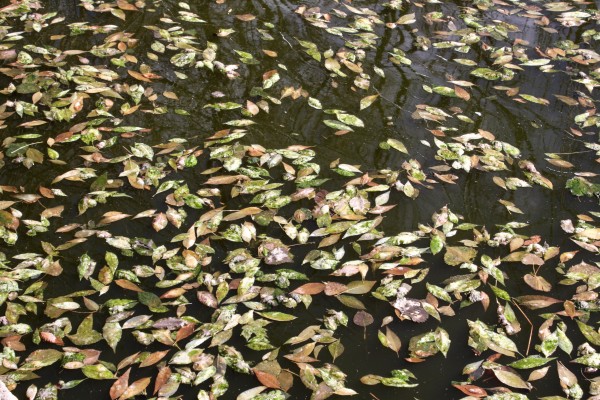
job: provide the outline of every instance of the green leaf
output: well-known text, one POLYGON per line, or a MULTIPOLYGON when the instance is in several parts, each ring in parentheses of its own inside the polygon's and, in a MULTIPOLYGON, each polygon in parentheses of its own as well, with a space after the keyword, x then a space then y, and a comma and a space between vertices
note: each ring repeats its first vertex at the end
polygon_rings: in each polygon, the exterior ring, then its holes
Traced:
POLYGON ((120 324, 117 322, 108 322, 104 325, 102 334, 107 343, 113 350, 116 354, 116 347, 121 338, 122 334, 122 330, 120 324))
POLYGON ((598 333, 598 331, 582 322, 578 320, 576 320, 578 326, 581 332, 589 342, 596 346, 600 346, 600 333, 598 333))
POLYGON ((77 330, 76 334, 67 336, 75 345, 79 346, 83 346, 93 344, 103 339, 103 336, 98 332, 93 329, 93 314, 90 314, 82 321, 77 330))
POLYGON ((557 358, 554 357, 548 358, 542 357, 538 355, 530 356, 525 358, 515 361, 507 365, 513 368, 521 369, 525 369, 536 368, 541 366, 557 358))
POLYGON ((324 120, 323 122, 329 127, 335 129, 341 130, 354 131, 353 130, 350 126, 335 120, 324 120))
POLYGON ((444 242, 440 235, 433 235, 431 238, 430 245, 430 249, 432 253, 434 255, 438 253, 442 250, 444 246, 444 242))
POLYGON ((24 364, 20 368, 20 370, 25 371, 33 371, 53 364, 62 358, 63 353, 57 350, 53 349, 40 349, 32 352, 26 359, 24 364))
POLYGON ((435 332, 435 340, 436 346, 442 354, 446 357, 451 343, 450 337, 447 331, 440 327, 438 327, 435 332))
POLYGON ((502 77, 502 73, 501 72, 492 70, 488 68, 477 68, 471 72, 471 75, 489 80, 496 80, 501 78, 502 77))
POLYGON ((379 97, 379 94, 374 94, 376 95, 367 96, 361 99, 360 104, 360 110, 366 109, 367 108, 371 105, 372 105, 375 100, 379 97))
POLYGON ((82 367, 82 371, 85 376, 91 379, 100 380, 111 379, 115 379, 114 373, 112 372, 102 364, 96 364, 92 365, 86 365, 82 367))
POLYGON ((386 142, 389 146, 400 152, 407 154, 408 154, 408 151, 406 147, 403 143, 396 139, 390 138, 388 138, 386 142))
POLYGON ((340 113, 336 113, 336 116, 340 122, 349 125, 356 127, 364 127, 364 123, 362 120, 355 116, 350 114, 340 113))
POLYGON ((577 358, 572 361, 573 362, 585 365, 594 368, 600 368, 600 353, 591 353, 593 354, 588 354, 581 357, 577 358))
POLYGON ((452 300, 449 294, 442 288, 438 286, 431 284, 427 282, 426 285, 427 290, 434 296, 449 303, 452 303, 452 300))
POLYGON ((281 312, 275 311, 267 311, 263 312, 258 312, 258 314, 265 318, 276 321, 283 322, 291 321, 297 318, 296 316, 289 314, 281 312))

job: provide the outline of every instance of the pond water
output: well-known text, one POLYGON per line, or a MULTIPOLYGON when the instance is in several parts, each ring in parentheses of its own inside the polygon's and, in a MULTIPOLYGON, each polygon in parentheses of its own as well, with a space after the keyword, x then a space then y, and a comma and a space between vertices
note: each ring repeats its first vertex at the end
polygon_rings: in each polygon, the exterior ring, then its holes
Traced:
POLYGON ((21 399, 137 398, 232 399, 416 398, 575 399, 600 395, 597 319, 600 239, 597 174, 600 118, 596 114, 600 76, 598 3, 582 1, 283 1, 15 0, 0 8, 0 120, 0 281, 2 357, 0 381, 21 399))

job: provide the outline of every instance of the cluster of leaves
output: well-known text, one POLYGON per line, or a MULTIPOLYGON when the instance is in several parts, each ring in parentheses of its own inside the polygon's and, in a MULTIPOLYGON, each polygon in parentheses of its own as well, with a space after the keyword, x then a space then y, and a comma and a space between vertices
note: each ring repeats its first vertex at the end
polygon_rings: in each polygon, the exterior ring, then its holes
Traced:
MULTIPOLYGON (((237 399, 286 399, 294 385, 303 384, 314 400, 365 393, 365 387, 347 387, 349 373, 334 363, 346 354, 343 331, 354 326, 375 329, 382 348, 403 356, 402 367, 382 376, 359 370, 361 384, 409 388, 420 384, 410 364, 448 355, 454 342, 468 343, 477 359, 464 367, 464 380, 453 385, 471 398, 521 399, 555 367, 564 398, 580 399, 586 394, 573 370, 579 364, 588 375, 600 368, 600 332, 593 326, 592 313, 598 311, 599 249, 598 212, 560 223, 578 250, 562 251, 539 237, 516 233, 528 224, 512 220, 491 232, 444 207, 410 231, 384 230, 385 216, 405 198, 416 199, 422 190, 457 182, 459 173, 492 172, 494 183, 509 191, 537 184, 552 191, 554 184, 529 160, 521 159, 521 150, 488 131, 459 132, 478 118, 439 98, 469 102, 472 90, 485 81, 511 82, 523 69, 538 68, 541 73, 558 73, 551 62, 581 69, 572 81, 592 92, 598 85, 597 52, 565 40, 544 50, 529 48, 522 40, 500 47, 519 27, 494 20, 499 12, 532 19, 546 31, 594 23, 600 14, 582 4, 556 3, 507 11, 500 2, 476 1, 455 19, 436 11, 424 13, 419 4, 390 1, 385 8, 403 12, 395 22, 385 23, 377 11, 381 6, 358 8, 346 3, 324 11, 317 7, 298 6, 295 17, 345 43, 335 51, 300 38, 292 45, 338 80, 351 80, 353 91, 374 91, 356 100, 358 112, 328 107, 301 87, 289 86, 291 73, 284 64, 265 71, 245 99, 224 99, 201 106, 215 113, 237 113, 223 128, 202 138, 155 139, 145 118, 169 114, 191 119, 176 93, 164 89, 165 81, 195 79, 241 81, 246 68, 262 65, 259 57, 278 58, 277 52, 263 49, 261 56, 241 49, 221 55, 219 42, 236 36, 234 28, 220 27, 211 41, 210 26, 184 2, 175 8, 138 1, 81 1, 87 13, 110 13, 115 24, 73 23, 34 0, 23 0, 0 9, 0 72, 9 80, 0 92, 9 99, 0 108, 3 129, 0 168, 8 180, 0 182, 0 237, 6 246, 0 254, 0 303, 2 307, 0 391, 20 389, 29 400, 55 399, 66 390, 101 380, 110 399, 171 398, 192 392, 200 400, 225 396, 236 374, 247 375, 257 383, 238 395, 237 399), (448 85, 423 84, 433 104, 420 104, 411 115, 429 125, 437 162, 428 174, 400 138, 389 138, 378 145, 407 159, 374 172, 335 159, 326 171, 312 146, 300 144, 279 148, 247 142, 257 116, 287 101, 305 101, 337 135, 359 134, 366 124, 357 114, 385 99, 372 82, 387 77, 383 68, 374 64, 371 51, 379 45, 381 30, 409 29, 418 21, 447 25, 449 30, 430 38, 419 35, 415 41, 418 50, 452 49, 475 82, 448 77, 448 85), (464 321, 469 338, 452 338, 442 322, 479 303, 483 318, 464 321), (313 299, 328 306, 317 321, 300 326, 299 309, 318 309, 313 299), (161 16, 132 34, 124 23, 143 12, 161 16), (434 321, 436 327, 410 337, 403 350, 402 327, 434 321), (62 50, 56 43, 80 37, 90 38, 85 49, 62 50), (53 368, 61 366, 61 380, 37 384, 53 368), (276 328, 287 323, 298 333, 281 339, 276 328), (526 333, 529 325, 529 343, 521 348, 511 336, 526 333), (379 301, 387 312, 381 319, 370 307, 379 301), (431 268, 443 268, 444 279, 431 278, 431 268), (514 288, 513 281, 525 282, 529 295, 514 288), (150 42, 146 55, 136 50, 142 41, 150 42), (462 58, 476 49, 482 53, 477 60, 462 58), (550 294, 558 285, 565 286, 565 295, 550 294), (35 189, 26 179, 41 174, 35 189), (548 311, 533 318, 532 309, 548 311), (526 379, 519 370, 534 369, 526 379), (37 35, 49 39, 40 46, 37 35)), ((556 95, 566 105, 586 109, 575 117, 571 134, 587 138, 586 132, 600 126, 592 97, 579 92, 577 99, 556 95)), ((261 40, 289 39, 272 24, 248 13, 231 16, 240 24, 253 25, 261 40)), ((593 173, 579 172, 565 184, 575 196, 599 196, 593 173)), ((493 88, 520 103, 546 107, 550 102, 507 86, 493 88)), ((394 47, 388 61, 399 69, 412 66, 411 53, 394 47)), ((559 169, 575 167, 556 153, 549 153, 548 162, 559 169)), ((591 28, 580 33, 583 43, 597 42, 599 34, 591 28)), ((599 382, 593 377, 585 391, 592 397, 600 394, 599 382)), ((500 199, 510 212, 523 213, 512 201, 500 199)), ((597 143, 585 142, 588 152, 600 152, 597 143)))

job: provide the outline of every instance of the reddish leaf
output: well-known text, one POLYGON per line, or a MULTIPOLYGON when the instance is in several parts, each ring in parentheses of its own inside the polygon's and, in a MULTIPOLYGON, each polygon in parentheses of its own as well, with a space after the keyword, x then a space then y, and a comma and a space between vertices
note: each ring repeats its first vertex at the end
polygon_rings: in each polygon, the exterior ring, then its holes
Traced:
POLYGON ((487 396, 487 392, 484 389, 474 385, 462 385, 454 384, 453 386, 461 391, 466 395, 478 398, 482 398, 487 396))
POLYGON ((261 384, 269 388, 278 389, 280 389, 280 385, 278 379, 273 375, 269 373, 255 369, 253 369, 253 371, 261 384))
POLYGON ((62 339, 54 335, 53 333, 49 332, 40 332, 40 335, 41 339, 45 341, 50 343, 55 344, 62 346, 64 345, 64 343, 62 339))
POLYGON ((322 283, 315 282, 313 283, 308 283, 301 286, 295 289, 292 293, 297 294, 315 295, 320 293, 324 290, 325 290, 326 285, 322 283))
POLYGON ((356 313, 353 319, 353 321, 356 325, 364 327, 371 325, 374 321, 374 319, 372 315, 366 312, 361 310, 356 313))
POLYGON ((122 395, 121 394, 120 400, 125 400, 133 397, 143 392, 150 383, 151 379, 150 377, 146 377, 138 380, 132 383, 122 395))
POLYGON ((140 368, 150 366, 157 363, 158 362, 168 354, 169 350, 163 350, 165 351, 161 351, 155 352, 151 354, 143 360, 140 364, 140 368))
POLYGON ((165 366, 160 369, 155 382, 153 394, 155 395, 164 385, 169 379, 171 375, 171 371, 169 367, 165 366))
POLYGON ((129 385, 128 383, 131 370, 130 368, 116 380, 111 387, 109 393, 112 400, 119 398, 127 389, 129 385))
POLYGON ((180 328, 177 332, 175 341, 177 342, 184 339, 188 337, 194 332, 195 326, 194 324, 187 324, 180 328))

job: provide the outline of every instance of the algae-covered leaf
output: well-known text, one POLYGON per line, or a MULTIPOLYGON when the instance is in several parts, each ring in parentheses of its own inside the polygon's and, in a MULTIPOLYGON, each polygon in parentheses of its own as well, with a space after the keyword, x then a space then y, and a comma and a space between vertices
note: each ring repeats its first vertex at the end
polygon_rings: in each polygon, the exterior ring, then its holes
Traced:
POLYGON ((444 260, 446 264, 453 266, 457 266, 463 263, 470 263, 474 259, 477 254, 477 250, 473 248, 462 246, 446 246, 446 252, 444 255, 444 260))
POLYGON ((101 364, 95 364, 93 365, 86 365, 82 367, 82 371, 85 376, 91 379, 100 380, 113 379, 114 375, 105 365, 101 364))
POLYGON ((525 369, 536 368, 542 366, 551 361, 555 359, 555 357, 549 358, 542 357, 537 355, 529 356, 513 362, 507 365, 513 368, 521 369, 525 369))
POLYGON ((597 330, 590 326, 578 320, 576 320, 578 326, 581 332, 585 337, 586 339, 596 346, 600 346, 600 334, 597 330))
POLYGON ((75 345, 80 346, 84 346, 96 343, 103 339, 103 337, 101 333, 93 329, 93 313, 85 317, 79 326, 76 333, 72 335, 67 336, 75 345))
POLYGON ((493 372, 498 380, 507 385, 514 388, 532 390, 532 385, 524 380, 517 374, 508 370, 494 369, 493 372))
POLYGON ((405 145, 400 141, 396 139, 392 138, 388 138, 386 142, 391 148, 393 148, 398 151, 405 154, 408 154, 408 151, 405 145))
POLYGON ((258 314, 265 318, 275 321, 285 322, 290 321, 291 321, 297 318, 297 317, 290 314, 285 313, 276 311, 266 311, 264 312, 259 312, 258 314))
POLYGON ((492 70, 488 68, 478 68, 472 71, 471 70, 471 75, 489 80, 497 80, 501 78, 502 77, 502 73, 501 72, 492 70))

